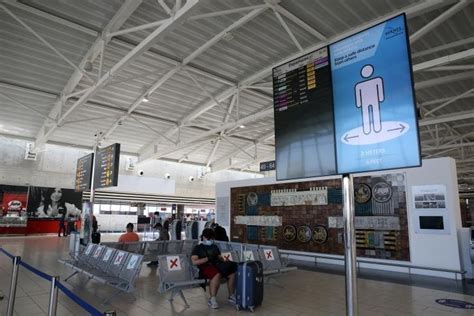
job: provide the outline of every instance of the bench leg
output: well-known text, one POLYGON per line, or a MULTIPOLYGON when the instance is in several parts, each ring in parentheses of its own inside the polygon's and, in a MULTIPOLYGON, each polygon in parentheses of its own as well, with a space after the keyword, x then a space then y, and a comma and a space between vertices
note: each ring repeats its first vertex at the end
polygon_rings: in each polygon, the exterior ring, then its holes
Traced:
POLYGON ((79 273, 77 272, 79 271, 74 271, 74 272, 63 280, 66 282, 69 280, 69 279, 79 273))
POLYGON ((124 292, 121 290, 119 290, 117 291, 109 297, 104 299, 102 302, 103 305, 105 305, 109 303, 111 299, 118 296, 124 292))
POLYGON ((267 285, 271 285, 271 283, 273 283, 273 285, 279 288, 284 288, 284 286, 273 276, 268 276, 264 278, 264 280, 267 285), (273 280, 274 282, 270 282, 273 280))
POLYGON ((188 309, 190 307, 186 299, 182 290, 181 291, 180 289, 179 294, 181 298, 185 304, 185 305, 188 309))
POLYGON ((174 298, 178 293, 179 295, 185 304, 186 307, 189 308, 189 305, 186 299, 182 290, 174 289, 171 291, 170 298, 168 299, 170 303, 173 302, 174 298))

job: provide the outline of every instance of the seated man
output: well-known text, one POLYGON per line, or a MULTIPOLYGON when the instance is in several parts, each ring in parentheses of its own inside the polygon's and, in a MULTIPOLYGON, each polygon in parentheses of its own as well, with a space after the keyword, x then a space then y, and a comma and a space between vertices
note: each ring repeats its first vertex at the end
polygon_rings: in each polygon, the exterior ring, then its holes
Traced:
POLYGON ((202 231, 202 243, 196 246, 193 250, 191 258, 192 264, 198 266, 203 277, 210 280, 209 286, 210 298, 208 302, 209 307, 216 309, 219 307, 216 300, 216 296, 220 285, 220 280, 222 277, 227 279, 228 294, 230 303, 235 304, 235 297, 234 293, 235 289, 235 280, 236 264, 232 262, 224 262, 219 249, 214 243, 214 230, 207 228, 202 231))
POLYGON ((140 239, 137 233, 134 232, 134 226, 132 223, 128 223, 126 226, 126 233, 122 234, 119 239, 118 242, 138 242, 140 239))

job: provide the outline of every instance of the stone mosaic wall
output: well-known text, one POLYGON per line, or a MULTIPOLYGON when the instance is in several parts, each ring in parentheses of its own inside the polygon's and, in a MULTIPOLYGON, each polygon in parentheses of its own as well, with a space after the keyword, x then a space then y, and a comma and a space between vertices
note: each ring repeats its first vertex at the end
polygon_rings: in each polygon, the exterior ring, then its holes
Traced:
MULTIPOLYGON (((342 196, 341 181, 337 179, 331 180, 313 181, 233 188, 231 192, 231 240, 241 242, 274 245, 282 249, 342 255, 344 251, 343 240, 342 211, 342 196), (272 216, 272 221, 267 221, 261 226, 238 224, 234 222, 236 216, 257 216, 272 216), (301 195, 306 195, 302 191, 308 192, 308 200, 314 190, 327 190, 327 204, 321 205, 320 201, 316 202, 309 200, 302 202, 301 195), (288 196, 285 203, 290 204, 300 203, 300 205, 286 205, 272 206, 272 192, 283 192, 288 196), (276 216, 281 218, 281 226, 272 226, 268 223, 277 223, 276 216)), ((357 252, 358 256, 410 261, 408 233, 405 176, 402 172, 374 177, 359 177, 354 180, 356 207, 356 228, 357 252)))

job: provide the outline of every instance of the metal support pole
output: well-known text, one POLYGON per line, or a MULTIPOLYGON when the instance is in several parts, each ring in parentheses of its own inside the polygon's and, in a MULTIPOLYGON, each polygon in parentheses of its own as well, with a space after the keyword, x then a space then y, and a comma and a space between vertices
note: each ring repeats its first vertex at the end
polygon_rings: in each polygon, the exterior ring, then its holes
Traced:
POLYGON ((103 315, 106 316, 115 316, 117 315, 115 311, 105 311, 103 315))
POLYGON ((50 294, 48 310, 48 316, 56 316, 58 300, 58 289, 56 285, 59 280, 59 276, 53 276, 51 280, 50 294))
POLYGON ((356 243, 355 236, 354 213, 353 177, 347 174, 343 176, 343 205, 344 227, 345 257, 345 270, 346 292, 346 315, 351 316, 358 316, 357 293, 357 281, 356 258, 356 243))
POLYGON ((14 308, 16 292, 18 276, 19 265, 21 261, 21 257, 16 255, 13 259, 13 267, 11 281, 9 296, 7 310, 7 316, 12 316, 14 312, 14 308))
POLYGON ((85 244, 87 244, 92 241, 93 221, 93 215, 95 195, 95 182, 96 164, 98 147, 100 139, 101 138, 103 133, 101 132, 97 132, 96 135, 96 141, 93 148, 93 159, 91 176, 90 199, 90 214, 85 214, 85 216, 89 216, 88 229, 85 231, 88 231, 88 236, 83 236, 86 240, 85 244))

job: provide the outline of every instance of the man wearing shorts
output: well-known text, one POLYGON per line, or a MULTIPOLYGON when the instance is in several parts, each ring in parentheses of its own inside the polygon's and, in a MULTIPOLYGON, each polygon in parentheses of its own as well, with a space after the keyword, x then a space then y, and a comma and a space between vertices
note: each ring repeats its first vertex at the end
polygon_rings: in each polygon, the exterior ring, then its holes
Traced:
POLYGON ((193 250, 191 258, 193 265, 197 265, 200 270, 201 275, 205 278, 210 280, 209 287, 210 297, 208 304, 210 308, 217 309, 219 306, 216 300, 216 296, 220 285, 221 278, 227 278, 227 284, 230 303, 235 304, 235 269, 226 268, 224 272, 221 266, 224 261, 222 257, 219 249, 214 243, 214 230, 207 228, 202 231, 202 243, 196 246, 193 250))

